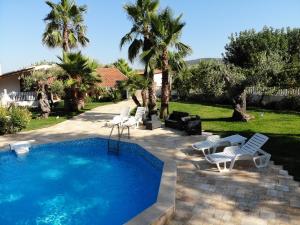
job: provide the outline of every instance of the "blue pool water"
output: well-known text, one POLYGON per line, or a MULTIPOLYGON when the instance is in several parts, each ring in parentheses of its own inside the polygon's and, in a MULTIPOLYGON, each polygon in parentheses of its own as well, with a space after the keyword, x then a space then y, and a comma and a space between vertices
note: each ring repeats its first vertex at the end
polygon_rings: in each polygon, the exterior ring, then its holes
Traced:
POLYGON ((11 152, 0 153, 0 224, 7 225, 13 224, 22 225, 36 224, 41 225, 92 225, 96 224, 103 225, 112 225, 123 224, 156 202, 164 163, 136 144, 121 143, 121 150, 119 155, 107 154, 107 140, 98 138, 88 139, 34 146, 26 157, 18 158, 11 152))

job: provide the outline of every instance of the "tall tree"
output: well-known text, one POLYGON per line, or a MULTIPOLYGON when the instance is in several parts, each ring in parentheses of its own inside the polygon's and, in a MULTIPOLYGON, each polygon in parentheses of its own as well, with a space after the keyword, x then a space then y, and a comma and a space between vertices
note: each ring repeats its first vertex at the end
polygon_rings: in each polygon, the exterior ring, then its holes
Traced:
POLYGON ((170 84, 170 70, 173 68, 170 66, 178 66, 182 65, 182 60, 180 60, 191 52, 191 48, 187 45, 181 42, 180 41, 180 37, 185 24, 184 22, 181 22, 182 14, 178 17, 174 18, 170 9, 167 8, 157 15, 153 15, 151 21, 151 32, 154 34, 153 45, 151 48, 143 53, 143 58, 158 58, 161 64, 162 74, 161 106, 160 117, 165 118, 168 113, 171 87, 170 84))
POLYGON ((134 74, 135 74, 134 70, 130 67, 126 61, 127 60, 122 59, 118 59, 113 65, 118 69, 126 76, 128 77, 134 74))
POLYGON ((114 64, 115 67, 119 69, 122 73, 128 77, 128 81, 123 82, 123 86, 127 87, 129 92, 131 93, 132 98, 136 104, 137 106, 141 106, 141 105, 136 95, 136 91, 138 90, 142 90, 142 95, 143 107, 147 106, 147 94, 146 96, 148 86, 149 84, 147 77, 145 77, 141 76, 135 73, 137 72, 133 70, 124 59, 118 59, 114 64))
POLYGON ((65 94, 66 92, 65 101, 65 106, 67 110, 78 111, 84 108, 85 102, 86 93, 96 87, 97 83, 102 81, 101 80, 96 70, 98 66, 97 62, 82 55, 80 52, 76 53, 70 53, 64 52, 63 57, 59 57, 61 63, 57 64, 66 72, 58 78, 63 80, 65 84, 65 94))
POLYGON ((60 47, 66 52, 73 48, 77 48, 78 44, 85 47, 89 40, 86 36, 86 30, 87 28, 84 24, 84 20, 83 16, 87 9, 86 5, 77 6, 74 0, 62 0, 57 4, 50 1, 46 1, 46 3, 51 9, 50 13, 45 17, 44 21, 47 23, 45 31, 44 31, 42 40, 44 44, 51 48, 60 47))
MULTIPOLYGON (((159 6, 159 0, 138 0, 133 4, 126 4, 124 8, 130 20, 132 21, 133 25, 129 33, 127 33, 121 40, 120 45, 121 49, 125 44, 129 44, 128 53, 128 57, 131 62, 138 56, 141 51, 147 51, 151 48, 153 44, 151 32, 151 20, 152 16, 156 14, 159 6)), ((144 76, 148 78, 149 82, 148 90, 149 100, 148 107, 150 114, 156 106, 155 86, 153 68, 150 69, 149 60, 145 60, 144 76)))

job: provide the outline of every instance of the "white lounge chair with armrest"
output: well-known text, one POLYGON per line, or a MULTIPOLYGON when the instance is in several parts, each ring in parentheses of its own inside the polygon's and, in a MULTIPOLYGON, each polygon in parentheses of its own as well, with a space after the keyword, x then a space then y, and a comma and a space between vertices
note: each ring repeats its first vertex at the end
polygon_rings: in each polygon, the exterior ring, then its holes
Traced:
POLYGON ((217 165, 219 171, 222 172, 231 171, 234 165, 236 160, 253 160, 257 168, 261 168, 267 166, 271 157, 271 155, 262 150, 261 147, 266 143, 269 138, 267 136, 257 133, 250 138, 247 143, 241 146, 233 146, 227 147, 222 151, 224 152, 210 154, 205 156, 206 160, 210 163, 217 165), (227 167, 227 163, 230 163, 229 167, 227 167), (223 163, 223 168, 221 167, 223 163))
POLYGON ((216 149, 221 146, 225 146, 238 145, 240 146, 244 144, 247 138, 244 137, 237 134, 235 135, 230 136, 223 138, 221 138, 217 135, 212 135, 208 137, 205 141, 198 142, 193 144, 192 147, 194 150, 201 151, 205 156, 211 154, 215 153, 216 149))
POLYGON ((128 120, 130 112, 130 107, 125 107, 121 109, 120 115, 114 116, 113 119, 107 122, 107 126, 111 126, 122 125, 122 123, 123 123, 127 120, 128 120))
POLYGON ((134 117, 133 116, 128 119, 127 121, 122 124, 122 130, 121 135, 126 127, 128 130, 128 138, 130 138, 130 128, 135 127, 133 128, 138 128, 140 123, 143 121, 144 116, 146 112, 146 108, 142 107, 138 107, 136 111, 136 113, 134 117))

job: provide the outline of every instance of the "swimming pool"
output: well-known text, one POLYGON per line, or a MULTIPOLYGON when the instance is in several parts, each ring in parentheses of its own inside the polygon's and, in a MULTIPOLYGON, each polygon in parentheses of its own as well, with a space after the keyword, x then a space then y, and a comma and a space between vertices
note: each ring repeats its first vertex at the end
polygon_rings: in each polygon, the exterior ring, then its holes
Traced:
POLYGON ((125 223, 155 203, 157 199, 164 163, 138 145, 122 142, 120 146, 120 154, 107 154, 107 140, 99 138, 92 138, 80 140, 33 146, 27 156, 23 158, 16 157, 12 152, 4 152, 0 154, 0 224, 37 224, 68 225, 99 224, 103 225, 107 224, 112 225, 125 223))

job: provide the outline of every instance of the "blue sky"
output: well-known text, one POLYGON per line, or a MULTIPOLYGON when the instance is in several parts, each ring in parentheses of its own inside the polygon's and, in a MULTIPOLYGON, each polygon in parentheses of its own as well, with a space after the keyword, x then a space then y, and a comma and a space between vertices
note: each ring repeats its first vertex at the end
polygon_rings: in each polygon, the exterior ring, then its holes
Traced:
MULTIPOLYGON (((182 41, 190 45, 193 50, 193 54, 187 58, 192 59, 203 57, 221 57, 225 45, 228 41, 228 37, 231 33, 252 28, 259 30, 265 25, 271 26, 276 28, 287 27, 300 27, 300 0, 161 0, 161 7, 169 6, 174 10, 175 14, 183 13, 183 20, 187 23, 182 37, 182 41)), ((42 45, 41 38, 45 25, 43 19, 49 10, 48 6, 44 4, 44 0, 0 0, 0 63, 2 66, 2 71, 6 72, 23 67, 44 59, 49 60, 57 60, 56 56, 61 54, 61 50, 57 50, 50 49, 42 45)), ((86 16, 86 23, 88 27, 88 36, 90 40, 89 46, 83 50, 84 53, 104 64, 112 63, 117 59, 122 57, 127 59, 126 48, 120 52, 119 45, 120 38, 130 29, 131 25, 121 7, 130 0, 77 0, 77 4, 86 4, 88 7, 88 12, 86 16)), ((134 67, 140 66, 137 62, 134 67)))

